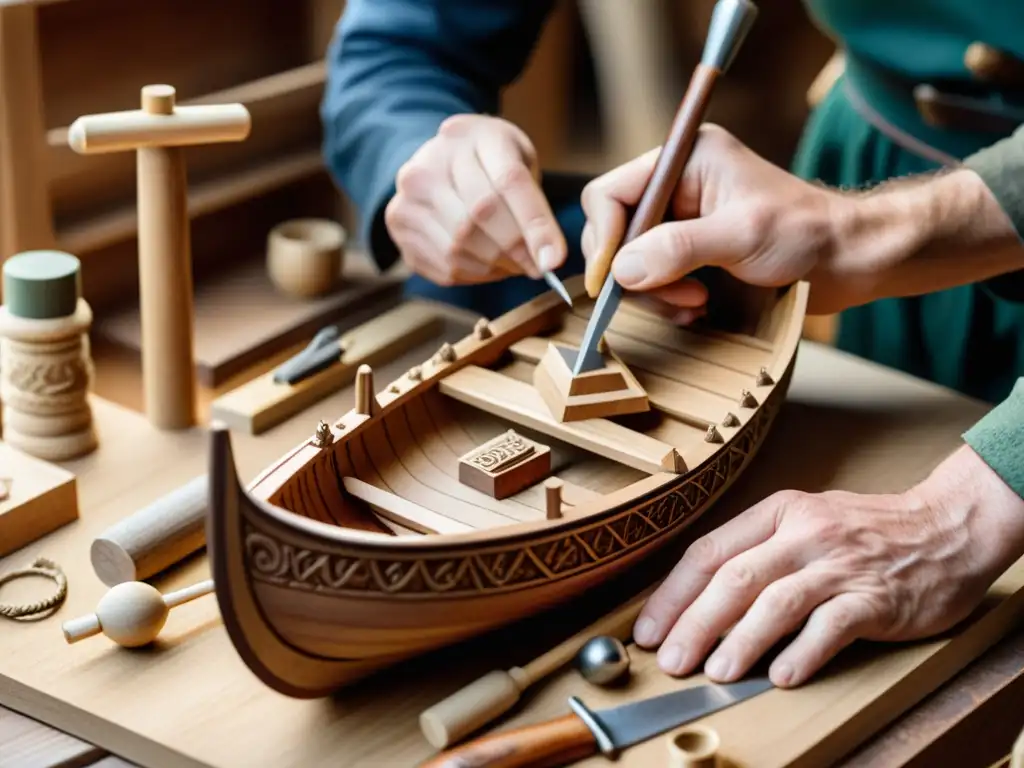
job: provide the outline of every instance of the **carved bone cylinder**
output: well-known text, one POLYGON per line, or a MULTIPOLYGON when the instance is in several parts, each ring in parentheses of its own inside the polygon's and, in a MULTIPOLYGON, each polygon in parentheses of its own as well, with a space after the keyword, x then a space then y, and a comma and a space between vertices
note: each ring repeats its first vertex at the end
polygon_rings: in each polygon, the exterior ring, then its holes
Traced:
POLYGON ((55 251, 30 251, 12 257, 4 263, 3 280, 4 305, 0 309, 0 399, 3 403, 3 440, 12 446, 44 460, 59 461, 85 455, 98 447, 88 396, 94 376, 87 334, 92 322, 92 311, 80 294, 80 263, 73 255, 55 251))

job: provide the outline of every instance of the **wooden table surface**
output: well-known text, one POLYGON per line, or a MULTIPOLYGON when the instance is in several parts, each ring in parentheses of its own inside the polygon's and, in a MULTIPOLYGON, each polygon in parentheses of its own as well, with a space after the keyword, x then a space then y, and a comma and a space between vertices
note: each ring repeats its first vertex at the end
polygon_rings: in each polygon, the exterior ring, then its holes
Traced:
MULTIPOLYGON (((962 397, 855 360, 820 345, 804 343, 789 399, 766 449, 777 456, 771 463, 778 470, 778 455, 799 440, 826 438, 797 433, 810 423, 843 445, 842 451, 822 446, 834 459, 809 473, 790 466, 770 484, 808 488, 846 487, 873 450, 872 438, 906 444, 907 458, 874 480, 894 490, 919 479, 934 462, 935 445, 915 458, 915 446, 928 434, 946 445, 939 454, 956 444, 960 430, 976 420, 986 408, 962 397), (838 423, 855 424, 848 433, 829 435, 838 423)), ((97 398, 94 402, 102 448, 91 457, 67 464, 79 477, 82 520, 0 561, 0 574, 39 554, 58 551, 69 578, 69 603, 49 622, 48 632, 59 636, 59 623, 92 608, 104 590, 88 566, 87 546, 113 507, 125 514, 205 470, 205 439, 201 429, 178 434, 153 434, 140 415, 97 398), (137 468, 131 482, 124 480, 125 468, 137 468)), ((985 767, 1005 755, 1024 722, 1017 713, 1024 712, 1024 632, 1013 634, 875 737, 861 739, 842 764, 851 766, 952 764, 985 767)), ((0 706, 0 768, 41 768, 161 766, 160 750, 152 751, 152 759, 128 762, 112 756, 122 737, 111 733, 100 748, 0 706)), ((351 407, 353 394, 350 387, 258 438, 233 435, 241 475, 245 480, 311 432, 320 417, 334 417, 351 407)), ((175 658, 177 645, 214 643, 208 623, 185 629, 197 617, 209 614, 210 604, 201 601, 176 609, 165 631, 171 635, 164 660, 136 658, 119 668, 143 677, 153 663, 172 665, 177 675, 190 672, 175 658)), ((359 765, 409 765, 408 760, 395 762, 395 742, 406 742, 407 754, 430 753, 408 727, 387 729, 388 713, 381 712, 384 728, 345 749, 359 765), (374 754, 392 756, 375 762, 374 754)), ((26 705, 25 695, 10 684, 17 658, 3 654, 4 635, 37 630, 10 621, 0 627, 0 701, 15 709, 31 710, 41 720, 69 722, 54 709, 26 705)), ((506 648, 486 649, 471 643, 473 675, 494 666, 520 663, 529 649, 544 650, 543 638, 523 637, 511 659, 506 648)), ((258 734, 262 724, 258 717, 242 722, 236 713, 222 712, 211 731, 229 743, 258 734), (224 730, 215 728, 223 716, 224 730)), ((93 638, 70 648, 54 643, 53 653, 70 657, 88 644, 91 665, 97 666, 104 654, 131 654, 104 646, 106 638, 93 638)), ((201 556, 156 584, 165 590, 188 583, 209 573, 201 556)), ((378 372, 382 384, 436 350, 437 340, 414 350, 378 372)), ((433 701, 452 691, 451 677, 466 677, 460 669, 448 675, 425 675, 437 692, 427 692, 426 701, 433 701)), ((119 684, 135 684, 92 669, 88 678, 105 684, 95 695, 109 697, 119 684)), ((745 501, 756 482, 743 478, 731 495, 745 501)), ((318 755, 324 765, 350 765, 341 753, 318 755)), ((464 315, 446 329, 446 337, 457 338, 465 329, 464 315)), ((19 599, 19 583, 4 588, 5 601, 19 599)), ((82 733, 94 728, 84 720, 66 728, 82 733)), ((355 698, 372 708, 372 694, 363 690, 355 698)), ((188 687, 179 680, 168 695, 183 695, 188 687)), ((290 763, 272 762, 276 766, 313 764, 298 756, 290 763)), ((695 526, 693 535, 715 520, 710 515, 695 526)), ((184 733, 199 735, 194 724, 182 724, 184 733)), ((627 752, 619 762, 633 766, 627 752)), ((678 549, 665 557, 678 558, 678 549)))

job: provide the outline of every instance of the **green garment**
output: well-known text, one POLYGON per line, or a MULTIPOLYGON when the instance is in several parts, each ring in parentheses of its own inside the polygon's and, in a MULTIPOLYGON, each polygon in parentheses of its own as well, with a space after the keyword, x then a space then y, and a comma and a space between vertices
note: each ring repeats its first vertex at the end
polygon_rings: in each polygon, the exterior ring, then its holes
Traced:
MULTIPOLYGON (((864 187, 895 177, 931 171, 940 166, 941 159, 912 152, 885 134, 853 107, 863 104, 899 131, 931 146, 954 162, 960 160, 979 173, 1024 236, 1024 131, 1005 141, 1005 134, 937 128, 927 124, 918 113, 911 95, 913 86, 926 83, 945 91, 1024 109, 1024 83, 1000 89, 979 81, 963 64, 967 46, 978 40, 1024 61, 1024 3, 960 0, 805 0, 809 13, 827 34, 840 41, 846 56, 846 72, 808 121, 791 169, 799 176, 842 187, 864 187)), ((883 300, 847 311, 841 316, 837 344, 840 348, 993 403, 1003 401, 963 437, 1019 495, 1024 496, 1024 279, 1024 273, 1014 273, 980 283, 917 297, 883 300)))

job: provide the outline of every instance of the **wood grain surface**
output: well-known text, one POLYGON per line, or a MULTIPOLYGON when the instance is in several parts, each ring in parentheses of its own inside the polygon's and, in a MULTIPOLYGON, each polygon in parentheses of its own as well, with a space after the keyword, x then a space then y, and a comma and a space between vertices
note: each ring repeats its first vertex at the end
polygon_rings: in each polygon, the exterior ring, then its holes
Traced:
MULTIPOLYGON (((677 547, 638 573, 580 598, 570 611, 540 617, 398 668, 329 700, 295 701, 270 693, 248 672, 227 641, 213 602, 203 598, 174 611, 157 646, 136 652, 117 648, 100 636, 67 647, 60 636, 59 622, 92 610, 105 589, 88 566, 88 543, 99 530, 205 469, 205 436, 201 428, 178 434, 153 432, 140 415, 99 400, 93 403, 101 435, 101 451, 66 465, 79 476, 82 518, 40 542, 0 560, 1 572, 41 554, 55 558, 68 571, 70 588, 67 604, 50 620, 7 627, 0 634, 0 702, 143 766, 370 766, 415 764, 434 754, 417 727, 418 712, 487 671, 528 661, 666 571, 680 554, 677 547)), ((986 406, 810 343, 802 347, 790 398, 756 465, 680 545, 774 490, 790 487, 812 490, 834 487, 857 491, 894 491, 918 480, 959 442, 961 432, 985 412, 986 406)), ((1020 563, 999 584, 985 621, 1001 625, 957 634, 953 639, 899 646, 861 646, 847 653, 819 679, 796 691, 774 691, 707 719, 722 735, 722 754, 738 765, 831 765, 892 722, 995 641, 1019 606, 1004 597, 1024 582, 1020 563)), ((574 693, 593 706, 701 681, 699 675, 677 684, 654 671, 650 656, 633 650, 636 675, 629 690, 611 694, 590 688, 572 670, 552 677, 496 728, 521 727, 566 713, 565 697, 574 693)), ((340 414, 353 405, 350 388, 257 438, 234 435, 241 476, 246 480, 286 449, 311 434, 319 418, 340 414)), ((208 576, 205 558, 197 556, 156 585, 166 591, 208 576)), ((666 744, 657 739, 627 751, 620 760, 624 766, 661 764, 666 744)), ((437 349, 436 339, 378 372, 383 383, 437 349)), ((11 601, 34 589, 20 582, 9 586, 11 601)), ((465 326, 446 328, 446 338, 458 338, 465 326)), ((599 757, 584 764, 605 764, 599 757)))

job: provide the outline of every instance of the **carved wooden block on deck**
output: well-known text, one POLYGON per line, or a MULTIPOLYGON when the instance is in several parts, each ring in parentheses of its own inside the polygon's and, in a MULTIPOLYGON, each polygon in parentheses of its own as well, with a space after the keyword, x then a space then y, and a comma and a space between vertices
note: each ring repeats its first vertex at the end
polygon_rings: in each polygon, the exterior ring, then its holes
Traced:
POLYGON ((551 472, 551 453, 549 447, 526 439, 513 430, 509 430, 461 457, 459 461, 459 482, 498 499, 508 497, 540 481, 551 472))
POLYGON ((534 386, 545 402, 553 417, 562 422, 608 417, 648 411, 650 406, 647 394, 622 361, 609 350, 603 351, 606 363, 605 367, 574 376, 569 361, 579 353, 577 349, 551 343, 534 371, 534 386))

